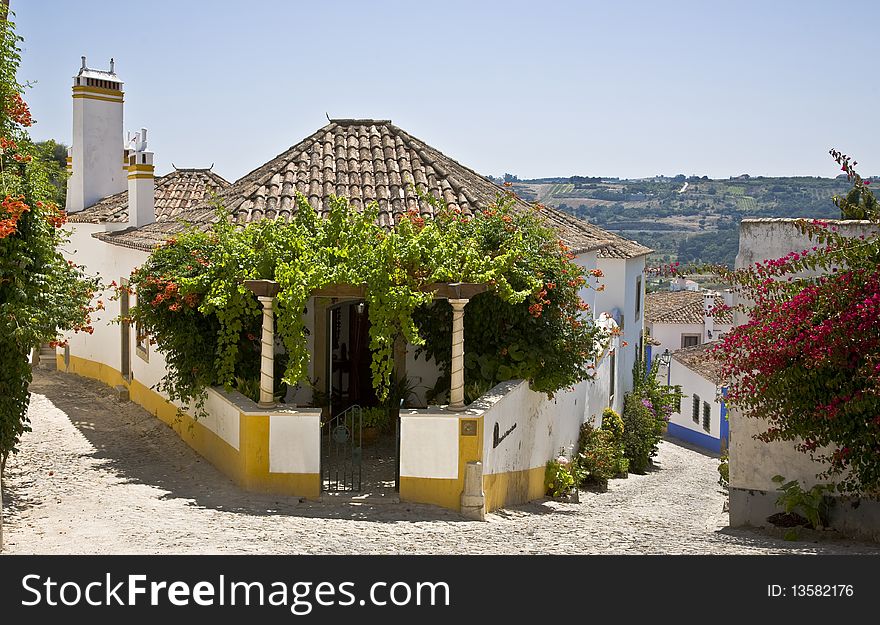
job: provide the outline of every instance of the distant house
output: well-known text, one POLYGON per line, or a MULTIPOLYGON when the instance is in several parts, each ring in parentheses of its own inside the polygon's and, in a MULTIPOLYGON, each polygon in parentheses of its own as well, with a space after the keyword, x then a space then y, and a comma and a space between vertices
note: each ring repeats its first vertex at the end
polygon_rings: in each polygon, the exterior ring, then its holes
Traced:
POLYGON ((645 324, 652 341, 650 352, 655 356, 662 354, 667 350, 671 353, 678 349, 702 344, 717 339, 732 328, 732 314, 729 309, 713 316, 714 309, 723 305, 725 301, 723 295, 710 291, 689 291, 659 291, 648 294, 646 298, 645 324))
POLYGON ((726 406, 723 398, 726 392, 726 388, 720 374, 720 365, 710 357, 709 351, 714 344, 714 342, 676 350, 672 355, 667 379, 671 385, 679 385, 684 395, 670 419, 667 432, 670 436, 684 440, 713 452, 722 453, 727 450, 729 439, 729 426, 726 416, 726 406))
POLYGON ((700 287, 697 282, 683 277, 679 277, 670 282, 669 289, 671 291, 698 291, 700 287))

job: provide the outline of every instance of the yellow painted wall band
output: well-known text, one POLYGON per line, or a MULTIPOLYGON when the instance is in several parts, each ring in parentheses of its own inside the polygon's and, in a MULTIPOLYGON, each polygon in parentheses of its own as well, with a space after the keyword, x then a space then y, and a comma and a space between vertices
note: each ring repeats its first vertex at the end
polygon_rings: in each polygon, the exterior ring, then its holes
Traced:
POLYGON ((129 174, 128 177, 129 180, 138 179, 153 179, 154 175, 150 173, 141 173, 137 174, 129 174))
POLYGON ((109 95, 122 97, 124 91, 111 89, 94 86, 89 86, 81 85, 79 86, 73 86, 72 90, 74 94, 78 94, 85 93, 103 95, 109 95))
POLYGON ((135 380, 129 381, 124 379, 120 372, 105 364, 73 356, 69 356, 69 365, 65 367, 63 355, 55 355, 58 370, 98 380, 110 386, 124 386, 128 388, 130 400, 141 406, 174 430, 181 439, 239 485, 247 490, 278 495, 319 499, 321 490, 321 474, 269 473, 269 415, 244 415, 239 412, 239 449, 237 450, 219 436, 169 402, 155 391, 135 380))
POLYGON ((133 165, 129 165, 128 168, 130 172, 147 172, 152 173, 154 170, 154 165, 150 164, 135 164, 133 165))
POLYGON ((90 99, 102 101, 115 102, 122 103, 124 102, 123 98, 111 98, 88 94, 74 94, 73 97, 75 99, 90 99))

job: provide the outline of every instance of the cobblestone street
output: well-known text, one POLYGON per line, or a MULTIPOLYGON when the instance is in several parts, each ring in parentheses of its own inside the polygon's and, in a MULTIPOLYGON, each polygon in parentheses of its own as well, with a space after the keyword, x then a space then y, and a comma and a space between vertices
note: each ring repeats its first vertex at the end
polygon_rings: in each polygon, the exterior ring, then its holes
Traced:
POLYGON ((4 493, 6 552, 58 554, 177 553, 404 554, 660 554, 863 553, 880 554, 880 545, 822 538, 819 542, 787 542, 748 531, 728 529, 723 507, 725 496, 717 484, 718 460, 668 442, 662 442, 655 472, 612 482, 607 493, 582 492, 580 504, 540 501, 490 514, 487 522, 464 521, 455 513, 429 506, 394 503, 311 502, 252 494, 241 490, 183 443, 172 430, 134 404, 117 402, 110 389, 96 382, 52 371, 35 371, 31 409, 33 432, 25 437, 20 454, 10 459, 4 493))

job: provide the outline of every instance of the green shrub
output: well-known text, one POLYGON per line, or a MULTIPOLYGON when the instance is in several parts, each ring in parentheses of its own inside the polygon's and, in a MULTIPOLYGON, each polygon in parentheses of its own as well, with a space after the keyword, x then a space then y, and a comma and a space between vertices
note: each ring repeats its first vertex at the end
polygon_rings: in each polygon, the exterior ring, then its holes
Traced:
POLYGON ((656 449, 662 434, 662 421, 658 420, 652 412, 638 396, 630 394, 625 397, 623 418, 624 426, 624 448, 625 456, 629 461, 629 470, 634 473, 644 474, 650 464, 650 458, 656 453, 656 449))
POLYGON ((545 491, 547 495, 554 497, 562 497, 568 495, 572 489, 576 487, 576 481, 572 471, 572 463, 563 456, 550 461, 546 464, 545 477, 545 491))
POLYGON ((726 454, 721 457, 721 462, 718 467, 718 471, 720 475, 718 482, 721 487, 725 488, 725 489, 729 487, 729 462, 728 457, 726 454))
POLYGON ((619 473, 619 445, 615 439, 613 432, 594 428, 591 422, 586 422, 581 426, 578 445, 577 463, 581 470, 582 483, 605 488, 609 479, 613 477, 619 473))
POLYGON ((616 467, 615 474, 624 476, 628 473, 629 463, 625 455, 624 439, 625 429, 624 422, 618 413, 610 408, 606 408, 603 412, 602 417, 601 430, 610 432, 613 438, 615 449, 615 463, 616 467))

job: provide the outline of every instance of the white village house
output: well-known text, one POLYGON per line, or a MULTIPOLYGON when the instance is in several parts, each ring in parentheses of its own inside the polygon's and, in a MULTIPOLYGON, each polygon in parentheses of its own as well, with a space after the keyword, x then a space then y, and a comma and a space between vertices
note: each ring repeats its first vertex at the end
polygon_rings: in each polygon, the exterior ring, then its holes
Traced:
POLYGON ((720 374, 721 364, 712 359, 708 352, 717 342, 712 342, 684 348, 672 352, 669 367, 669 383, 673 386, 680 386, 683 397, 670 418, 667 431, 670 436, 683 440, 716 453, 722 453, 727 450, 729 438, 729 426, 724 398, 726 387, 720 374))
MULTIPOLYGON (((470 215, 493 202, 498 186, 385 120, 336 119, 232 184, 208 169, 177 169, 156 179, 144 128, 123 143, 123 84, 114 71, 88 69, 84 60, 73 86, 74 117, 67 204, 72 234, 66 254, 106 281, 122 282, 166 239, 189 224, 207 228, 216 214, 208 199, 215 193, 235 223, 289 218, 297 191, 321 214, 331 195, 346 196, 356 209, 376 201, 381 225, 389 226, 410 208, 430 217, 433 208, 412 191, 412 183, 470 215)), ((433 386, 440 373, 436 363, 415 356, 415 347, 406 345, 396 355, 396 367, 420 386, 415 402, 401 411, 394 480, 401 500, 436 504, 481 517, 486 511, 542 496, 545 462, 576 442, 580 425, 610 405, 621 411, 624 393, 632 388, 632 367, 643 336, 644 266, 649 249, 549 207, 545 217, 575 252, 578 265, 603 270, 605 290, 584 289, 582 295, 605 328, 620 327, 621 335, 610 340, 596 364, 596 379, 583 382, 549 400, 522 381, 503 382, 461 411, 426 403, 424 390, 433 386)), ((108 309, 91 335, 73 334, 56 358, 59 369, 104 381, 175 429, 182 439, 246 489, 319 499, 327 486, 328 455, 322 444, 321 408, 311 407, 310 388, 291 389, 286 403, 264 407, 239 394, 215 388, 207 390, 206 416, 194 421, 154 388, 167 371, 161 350, 138 341, 132 327, 110 321, 134 303, 126 294, 118 301, 106 301, 108 309)), ((351 370, 337 366, 341 343, 346 342, 349 361, 369 363, 356 336, 363 335, 363 299, 355 292, 315 293, 307 312, 311 360, 308 374, 323 391, 344 387, 356 397, 351 370)), ((451 300, 460 317, 467 301, 451 300)))
POLYGON ((732 297, 730 293, 719 294, 712 291, 700 291, 680 290, 678 291, 658 291, 647 294, 645 309, 645 327, 652 340, 648 352, 654 357, 683 348, 690 347, 716 340, 732 328, 732 314, 730 310, 722 310, 716 313, 714 309, 726 305, 732 305, 732 297))

